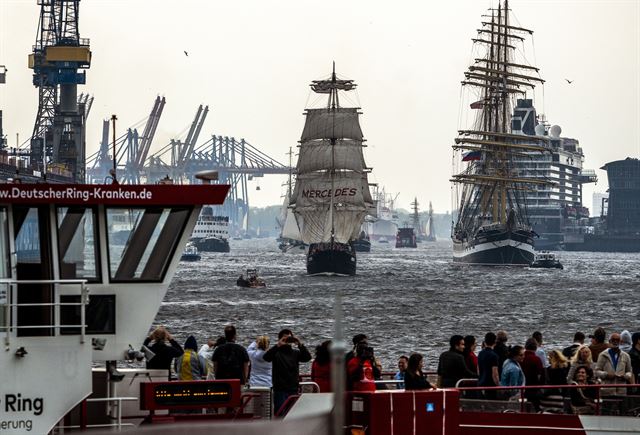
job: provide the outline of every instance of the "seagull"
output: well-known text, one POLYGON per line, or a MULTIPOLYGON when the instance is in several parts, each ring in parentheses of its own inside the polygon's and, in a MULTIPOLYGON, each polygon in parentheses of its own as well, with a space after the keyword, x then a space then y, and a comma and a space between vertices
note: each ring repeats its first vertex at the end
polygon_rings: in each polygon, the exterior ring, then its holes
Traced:
POLYGON ((573 83, 573 80, 570 80, 565 78, 565 79, 569 85, 570 84, 573 83))
POLYGON ((187 56, 188 58, 189 55, 187 51, 185 49, 184 53, 186 57, 187 56))

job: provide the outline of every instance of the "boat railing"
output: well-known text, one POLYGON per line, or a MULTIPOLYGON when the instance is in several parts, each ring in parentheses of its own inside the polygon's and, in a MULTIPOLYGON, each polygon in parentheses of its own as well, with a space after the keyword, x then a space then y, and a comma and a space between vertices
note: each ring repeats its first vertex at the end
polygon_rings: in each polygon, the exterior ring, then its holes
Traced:
POLYGON ((0 333, 5 333, 4 341, 7 348, 10 344, 11 340, 11 330, 21 330, 51 328, 55 330, 55 336, 61 335, 60 328, 72 328, 80 330, 80 343, 84 343, 86 336, 86 306, 89 302, 89 291, 87 285, 87 280, 81 279, 24 280, 8 279, 0 279, 0 309, 3 314, 2 322, 0 322, 0 333), (17 297, 18 286, 25 284, 49 284, 54 286, 54 300, 58 300, 59 290, 59 286, 79 286, 80 302, 56 302, 34 303, 18 303, 13 299, 17 297), (23 307, 50 307, 54 309, 53 321, 49 324, 25 325, 17 325, 17 309, 23 307), (80 324, 60 324, 61 317, 60 312, 60 307, 80 307, 80 324))
POLYGON ((461 409, 465 411, 487 411, 506 412, 500 404, 514 404, 508 407, 508 411, 523 413, 545 411, 562 414, 582 413, 573 409, 578 406, 571 403, 571 390, 590 390, 595 393, 593 398, 589 398, 593 403, 593 409, 587 414, 594 415, 623 415, 640 416, 640 384, 594 384, 580 385, 576 384, 556 385, 500 386, 493 387, 479 386, 462 386, 471 384, 474 379, 463 379, 457 389, 460 393, 460 399, 461 409))
POLYGON ((122 402, 127 401, 138 401, 139 397, 100 397, 98 398, 88 398, 83 401, 80 406, 81 421, 80 424, 74 425, 59 425, 54 428, 53 433, 63 433, 69 430, 76 429, 84 430, 88 429, 109 428, 117 429, 119 431, 124 427, 135 427, 138 425, 131 423, 123 422, 122 408, 123 410, 122 402), (110 419, 114 421, 111 423, 89 424, 87 422, 87 402, 101 402, 105 403, 113 410, 115 410, 115 415, 110 415, 110 419))

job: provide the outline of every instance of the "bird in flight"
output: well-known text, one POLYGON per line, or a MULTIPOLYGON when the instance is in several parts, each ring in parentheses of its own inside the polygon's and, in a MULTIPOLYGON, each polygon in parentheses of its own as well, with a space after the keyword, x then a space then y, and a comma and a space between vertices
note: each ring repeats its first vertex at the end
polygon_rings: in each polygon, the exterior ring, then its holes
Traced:
POLYGON ((570 80, 565 78, 565 79, 569 85, 570 84, 573 83, 573 80, 570 80))
POLYGON ((188 58, 189 55, 187 51, 185 49, 184 53, 186 57, 187 56, 188 58))

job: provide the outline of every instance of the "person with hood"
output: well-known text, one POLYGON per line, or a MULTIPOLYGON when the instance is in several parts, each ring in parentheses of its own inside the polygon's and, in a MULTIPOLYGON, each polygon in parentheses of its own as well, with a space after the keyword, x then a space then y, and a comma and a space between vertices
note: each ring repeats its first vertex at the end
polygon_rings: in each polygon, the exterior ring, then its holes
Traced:
POLYGON ((620 335, 621 340, 620 343, 620 349, 628 354, 632 347, 632 337, 631 333, 627 330, 623 330, 620 335))
POLYGON ((154 355, 146 361, 146 369, 163 369, 170 372, 172 359, 178 357, 183 354, 183 349, 173 338, 170 333, 166 330, 164 326, 159 326, 147 337, 143 343, 154 355))
MULTIPOLYGON (((633 382, 633 377, 630 355, 620 349, 620 334, 616 333, 612 333, 609 340, 610 347, 600 353, 597 360, 595 373, 597 378, 601 379, 603 384, 622 384, 628 382, 633 382)), ((604 389, 600 392, 604 395, 612 395, 617 394, 622 395, 626 395, 626 388, 604 389)))
POLYGON ((178 380, 186 381, 191 380, 203 380, 206 376, 207 371, 205 359, 197 354, 198 349, 196 338, 190 335, 185 342, 184 347, 184 353, 176 359, 174 367, 178 378, 178 380))

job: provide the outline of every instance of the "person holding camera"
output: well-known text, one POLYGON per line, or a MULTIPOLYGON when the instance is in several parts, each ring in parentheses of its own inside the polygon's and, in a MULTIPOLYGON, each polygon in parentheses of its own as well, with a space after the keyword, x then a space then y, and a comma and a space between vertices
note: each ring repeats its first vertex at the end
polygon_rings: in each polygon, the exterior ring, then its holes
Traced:
POLYGON ((380 377, 381 373, 379 368, 375 360, 373 348, 366 343, 359 343, 356 347, 355 356, 347 362, 347 390, 354 391, 376 391, 375 379, 380 377))
POLYGON ((147 347, 154 355, 146 361, 146 369, 160 369, 167 370, 170 378, 171 363, 173 359, 181 356, 184 352, 182 347, 176 342, 171 334, 166 330, 164 326, 159 326, 144 340, 143 345, 147 347))
POLYGON ((288 329, 282 329, 278 335, 278 342, 262 355, 264 360, 272 363, 272 375, 274 399, 274 410, 277 413, 289 396, 297 394, 299 386, 299 364, 310 361, 312 356, 307 349, 298 338, 294 336, 292 331, 288 329))

